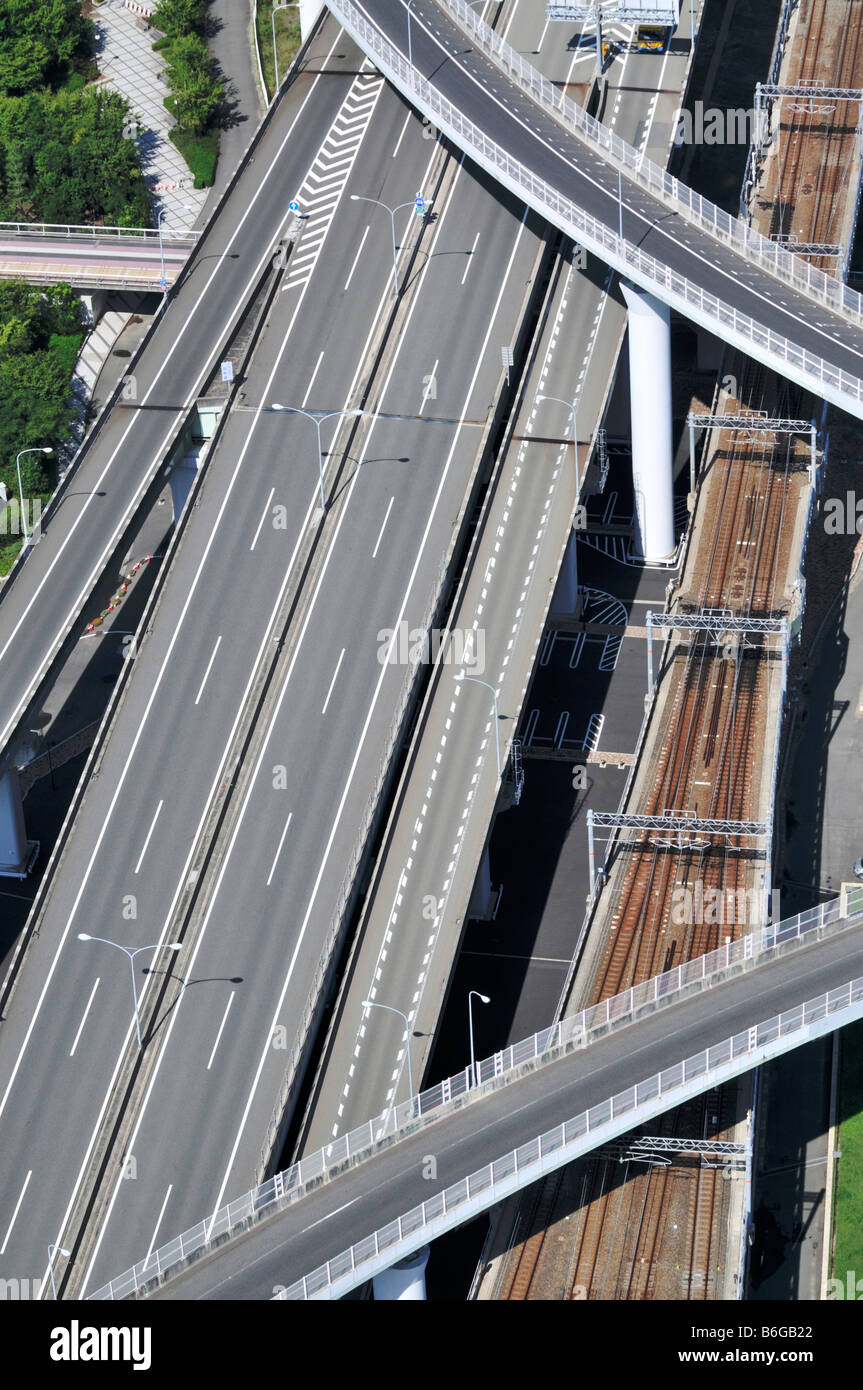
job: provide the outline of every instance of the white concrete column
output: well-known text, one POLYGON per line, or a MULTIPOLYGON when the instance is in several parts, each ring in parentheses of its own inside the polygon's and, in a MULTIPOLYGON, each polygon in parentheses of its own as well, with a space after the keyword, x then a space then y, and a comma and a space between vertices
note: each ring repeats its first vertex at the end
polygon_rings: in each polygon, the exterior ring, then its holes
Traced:
POLYGON ((29 853, 18 774, 17 769, 9 766, 0 777, 0 876, 15 877, 25 874, 29 853))
POLYGON ((373 1277, 374 1301, 426 1301, 425 1270, 429 1255, 429 1248, 426 1244, 417 1252, 377 1275, 373 1277))
POLYGON ((649 561, 666 559, 674 553, 674 538, 670 310, 651 295, 635 286, 622 282, 622 289, 628 308, 631 424, 636 522, 635 550, 649 561))
POLYGON ((300 0, 299 9, 301 36, 303 42, 305 42, 324 6, 323 0, 300 0))

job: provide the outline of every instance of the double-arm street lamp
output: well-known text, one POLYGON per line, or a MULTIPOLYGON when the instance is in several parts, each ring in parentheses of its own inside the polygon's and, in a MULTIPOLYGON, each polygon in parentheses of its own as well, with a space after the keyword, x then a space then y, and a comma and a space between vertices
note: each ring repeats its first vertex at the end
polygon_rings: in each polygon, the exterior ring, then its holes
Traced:
POLYGON ((317 435, 320 486, 321 509, 325 511, 326 505, 324 488, 323 457, 321 434, 321 426, 326 420, 333 418, 365 416, 370 413, 359 409, 329 412, 324 414, 307 411, 301 408, 287 406, 277 403, 271 403, 271 410, 298 414, 312 421, 316 425, 317 435))
POLYGON ((138 999, 135 976, 134 957, 141 952, 150 951, 156 951, 163 949, 175 952, 181 950, 181 943, 155 943, 154 945, 144 946, 131 950, 120 944, 111 940, 94 936, 84 933, 78 933, 78 939, 82 941, 94 941, 110 945, 123 952, 128 958, 130 962, 138 1044, 142 1045, 138 999))
POLYGON ((395 216, 397 212, 407 207, 414 207, 419 214, 425 206, 419 192, 413 200, 391 207, 380 200, 354 194, 350 195, 352 201, 365 201, 383 208, 390 214, 392 231, 393 269, 394 291, 396 298, 399 292, 395 220, 395 216))

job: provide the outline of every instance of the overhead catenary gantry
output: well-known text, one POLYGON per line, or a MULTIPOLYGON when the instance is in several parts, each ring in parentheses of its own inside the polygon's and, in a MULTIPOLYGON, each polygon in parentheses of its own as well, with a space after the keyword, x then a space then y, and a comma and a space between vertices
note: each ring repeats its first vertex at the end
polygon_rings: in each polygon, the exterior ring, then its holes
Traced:
POLYGON ((815 419, 807 420, 773 418, 764 413, 713 415, 690 412, 687 417, 689 436, 690 492, 695 492, 695 431, 713 429, 733 430, 742 433, 743 438, 755 439, 760 433, 808 434, 810 439, 810 483, 815 484, 817 480, 817 440, 818 428, 815 419))
MULTIPOLYGON (((693 812, 665 811, 660 815, 601 812, 588 809, 586 819, 587 827, 590 888, 591 898, 595 890, 597 871, 595 865, 595 830, 628 830, 652 832, 669 836, 667 845, 681 850, 693 847, 693 837, 716 838, 727 840, 734 838, 771 840, 772 827, 769 822, 707 818, 700 818, 693 812)), ((604 864, 599 871, 604 879, 607 875, 604 864)))

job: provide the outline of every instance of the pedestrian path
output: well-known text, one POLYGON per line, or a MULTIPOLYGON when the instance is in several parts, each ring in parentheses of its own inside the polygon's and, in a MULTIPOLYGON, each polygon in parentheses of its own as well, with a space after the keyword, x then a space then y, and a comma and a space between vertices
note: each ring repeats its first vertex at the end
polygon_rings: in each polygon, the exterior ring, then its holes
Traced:
POLYGON ((154 208, 154 217, 163 212, 162 225, 168 228, 190 228, 206 202, 209 190, 195 190, 191 171, 176 146, 171 142, 169 132, 176 123, 163 103, 170 90, 160 76, 165 63, 164 55, 152 49, 156 34, 139 14, 120 0, 109 0, 95 12, 96 54, 101 83, 117 91, 128 101, 137 125, 129 133, 137 141, 141 163, 154 208))

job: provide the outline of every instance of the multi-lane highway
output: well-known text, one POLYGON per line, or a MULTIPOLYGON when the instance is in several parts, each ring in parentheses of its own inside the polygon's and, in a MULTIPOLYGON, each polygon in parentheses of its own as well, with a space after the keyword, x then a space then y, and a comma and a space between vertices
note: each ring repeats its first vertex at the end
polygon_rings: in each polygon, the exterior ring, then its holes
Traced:
MULTIPOLYGON (((360 942, 348 969, 301 1137, 300 1152, 312 1150, 408 1094, 411 1067, 417 1085, 431 1053, 477 865, 499 789, 490 691, 453 681, 471 668, 453 664, 441 670, 366 906, 360 942), (409 1045, 404 1020, 390 1009, 400 1009, 409 1019, 409 1045), (367 998, 384 1008, 362 1009, 367 998)), ((518 720, 575 502, 571 419, 564 403, 576 394, 579 440, 589 440, 599 424, 625 323, 625 309, 594 262, 592 275, 563 268, 538 353, 516 411, 512 440, 473 572, 453 622, 459 631, 476 628, 482 635, 486 669, 476 672, 498 691, 498 730, 504 759, 518 720)), ((607 108, 619 134, 667 149, 671 110, 687 59, 628 54, 610 75, 607 108)), ((521 51, 530 51, 537 43, 523 19, 514 23, 509 38, 521 51)), ((590 450, 579 445, 581 473, 590 450)))
POLYGON ((219 354, 271 261, 290 216, 289 206, 329 130, 333 113, 353 82, 352 66, 339 56, 338 30, 329 27, 329 65, 320 65, 327 52, 315 51, 287 95, 283 95, 257 145, 148 338, 142 355, 130 365, 131 381, 108 413, 43 518, 42 538, 4 584, 0 602, 0 751, 6 746, 85 603, 156 472, 179 425, 219 361, 219 354))
POLYGON ((410 13, 411 62, 406 61, 408 24, 406 5, 388 0, 332 0, 332 9, 386 74, 506 187, 517 190, 552 222, 687 316, 777 371, 861 418, 863 412, 863 326, 859 297, 833 281, 836 303, 818 302, 794 280, 773 273, 747 246, 714 233, 682 211, 683 204, 653 193, 638 179, 639 157, 634 148, 614 159, 582 135, 576 135, 474 46, 471 11, 457 24, 447 0, 412 2, 410 13))
POLYGON ((350 193, 409 203, 419 182, 435 214, 422 229, 410 205, 399 219, 406 290, 373 402, 379 418, 341 436, 351 442, 337 485, 329 464, 330 507, 254 755, 189 952, 154 960, 174 975, 151 1047, 159 1062, 148 1074, 120 1179, 115 1158, 104 1188, 109 1207, 79 1278, 105 1278, 155 1240, 253 1180, 266 1127, 294 1036, 405 677, 404 667, 379 662, 380 630, 420 621, 457 518, 501 377, 500 344, 512 342, 542 247, 540 228, 423 135, 421 123, 371 74, 359 74, 344 100, 367 111, 367 133, 348 164, 336 160, 341 200, 314 259, 290 262, 245 384, 244 404, 228 421, 108 743, 72 834, 1 1036, 4 1258, 14 1268, 42 1269, 43 1248, 64 1230, 88 1165, 99 1148, 109 1096, 135 1046, 127 961, 109 946, 77 940, 80 931, 136 946, 171 938, 169 925, 196 869, 195 844, 209 807, 232 770, 233 739, 259 663, 281 631, 281 602, 320 523, 315 435, 311 423, 270 409, 274 403, 332 411, 352 407, 368 392, 367 368, 392 306, 390 241, 350 193), (464 286, 470 286, 472 315, 468 324, 451 311, 464 286))
MULTIPOLYGON (((314 1182, 303 1195, 197 1261, 154 1295, 161 1298, 268 1299, 423 1204, 440 1209, 436 1195, 451 1188, 456 1202, 465 1200, 464 1179, 520 1147, 527 1177, 540 1162, 531 1147, 537 1136, 552 1133, 569 1120, 725 1040, 743 1035, 780 1013, 786 1014, 790 1038, 792 1024, 800 1029, 799 1006, 856 979, 856 1002, 835 1017, 859 1016, 863 1008, 860 997, 863 933, 859 923, 838 935, 759 964, 754 971, 733 975, 703 992, 663 1006, 592 1040, 586 1048, 526 1069, 515 1066, 507 1084, 483 1083, 483 1094, 472 1102, 442 1105, 440 1118, 430 1125, 408 1126, 403 1137, 350 1167, 339 1161, 330 1182, 314 1182)), ((472 1216, 499 1198, 484 1181, 466 1208, 472 1216)), ((419 1247, 427 1237, 419 1222, 411 1221, 400 1254, 419 1247)), ((783 1038, 772 1033, 769 1041, 751 1037, 750 1047, 777 1054, 783 1050, 783 1038)), ((569 1149, 558 1145, 542 1155, 547 1172, 567 1160, 569 1149)), ((737 1052, 720 1060, 734 1074, 751 1066, 753 1058, 737 1052)), ((712 1085, 703 1067, 693 1067, 689 1083, 695 1093, 712 1085)), ((631 1127, 633 1095, 616 1118, 617 1134, 631 1127)), ((369 1276, 360 1269, 352 1278, 349 1258, 340 1292, 369 1276)), ((608 1113, 599 1133, 604 1141, 616 1127, 608 1113)), ((579 1146, 587 1151, 595 1141, 578 1126, 579 1146)), ((653 1107, 662 1108, 662 1099, 651 1085, 645 1089, 653 1107)), ((824 1017, 811 1026, 816 1033, 831 1025, 824 1017)), ((371 1264, 375 1246, 371 1241, 363 1249, 371 1264)))

